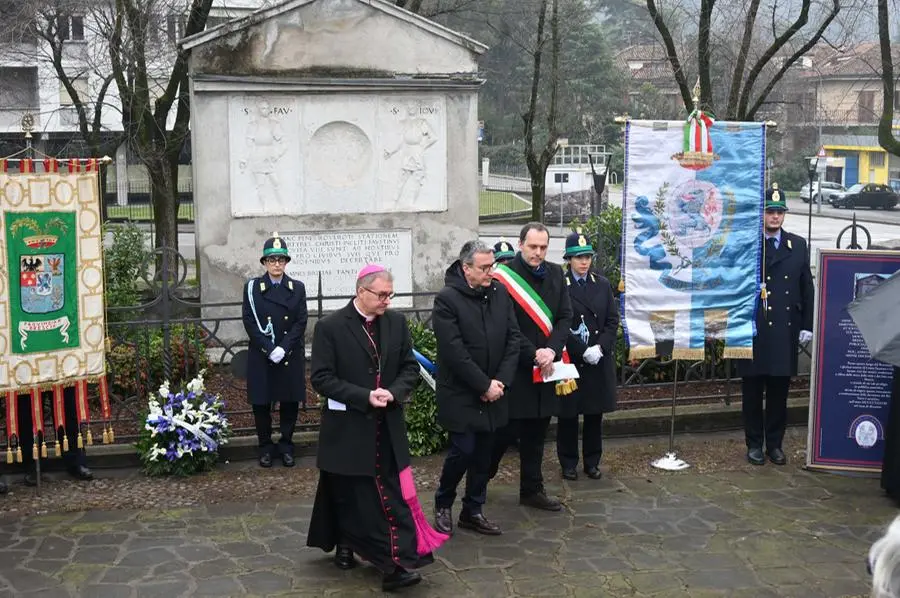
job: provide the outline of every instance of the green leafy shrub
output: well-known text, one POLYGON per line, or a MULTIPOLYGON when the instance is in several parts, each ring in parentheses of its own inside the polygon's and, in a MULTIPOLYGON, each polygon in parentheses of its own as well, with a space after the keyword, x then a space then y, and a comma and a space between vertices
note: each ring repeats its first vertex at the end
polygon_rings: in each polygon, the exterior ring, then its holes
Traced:
MULTIPOLYGON (((115 344, 107 354, 111 388, 113 392, 122 396, 144 396, 149 389, 157 388, 166 378, 164 364, 164 338, 162 328, 148 327, 136 332, 129 337, 128 341, 115 344)), ((209 360, 204 342, 205 332, 196 325, 173 325, 170 330, 170 338, 171 374, 168 380, 174 385, 181 384, 209 366, 209 360)))
MULTIPOLYGON (((437 406, 434 392, 425 382, 420 382, 413 393, 410 403, 405 407, 405 416, 410 452, 414 456, 422 456, 437 453, 446 447, 448 439, 448 433, 437 423, 437 406)), ((410 330, 414 348, 434 363, 436 359, 436 339, 432 330, 423 324, 416 322, 410 322, 410 330)))
MULTIPOLYGON (((140 282, 148 267, 150 252, 145 245, 145 233, 140 227, 133 223, 128 222, 123 224, 107 224, 105 233, 111 233, 113 242, 104 248, 105 294, 107 307, 125 307, 138 305, 140 301, 140 282)), ((128 319, 129 311, 113 311, 106 313, 110 321, 120 321, 128 319)))

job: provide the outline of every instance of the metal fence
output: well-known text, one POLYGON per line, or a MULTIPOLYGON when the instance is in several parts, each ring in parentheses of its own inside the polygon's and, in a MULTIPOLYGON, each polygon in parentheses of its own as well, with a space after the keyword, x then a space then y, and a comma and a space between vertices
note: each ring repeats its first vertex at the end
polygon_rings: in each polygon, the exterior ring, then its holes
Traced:
MULTIPOLYGON (((241 302, 203 303, 198 290, 185 285, 188 269, 186 260, 174 249, 158 249, 148 258, 144 280, 147 288, 144 301, 135 305, 107 309, 109 342, 107 365, 113 426, 117 443, 133 443, 140 431, 149 396, 166 380, 176 383, 188 380, 205 368, 209 390, 223 394, 237 436, 253 434, 251 411, 245 401, 245 384, 241 376, 232 371, 241 360, 234 358, 248 347, 241 319, 241 302)), ((710 357, 703 361, 677 363, 669 359, 649 359, 621 364, 618 374, 620 391, 640 389, 637 395, 620 404, 624 408, 658 407, 672 403, 673 383, 679 390, 677 401, 682 404, 715 403, 729 404, 740 393, 733 379, 733 363, 717 358, 715 342, 707 347, 710 357)), ((433 293, 409 293, 397 297, 412 297, 413 308, 399 308, 411 321, 430 326, 433 293)), ((324 306, 335 300, 349 301, 352 297, 326 296, 320 292, 308 298, 309 330, 328 312, 324 306)), ((313 430, 318 428, 317 418, 301 414, 300 430, 313 430)), ((91 387, 91 413, 100 413, 97 389, 91 387)), ((308 401, 307 411, 317 409, 316 401, 308 401)))

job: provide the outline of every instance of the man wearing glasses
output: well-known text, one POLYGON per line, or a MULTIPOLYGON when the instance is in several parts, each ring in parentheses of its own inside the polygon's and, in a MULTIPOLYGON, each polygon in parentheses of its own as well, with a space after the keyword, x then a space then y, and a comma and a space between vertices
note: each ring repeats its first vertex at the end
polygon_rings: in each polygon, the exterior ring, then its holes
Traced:
POLYGON ((342 570, 356 567, 355 552, 382 572, 382 590, 391 591, 421 582, 421 576, 413 570, 434 561, 431 551, 448 538, 428 527, 415 496, 403 406, 416 385, 420 368, 413 353, 411 337, 405 316, 388 308, 394 295, 392 274, 382 266, 373 263, 363 268, 357 276, 355 296, 345 307, 323 318, 315 325, 312 356, 311 383, 324 402, 320 425, 317 460, 320 476, 306 545, 327 551, 335 550, 334 565, 342 570))
POLYGON ((439 422, 449 433, 451 447, 445 459, 435 500, 435 526, 438 531, 449 534, 453 530, 452 508, 458 486, 465 475, 466 484, 458 526, 486 535, 501 535, 500 527, 485 517, 482 508, 486 500, 495 432, 508 424, 509 406, 505 391, 512 384, 519 358, 519 334, 512 301, 504 286, 492 278, 495 252, 482 241, 475 240, 464 243, 457 260, 446 270, 444 287, 434 299, 433 326, 437 342, 437 381, 436 396, 439 422))
POLYGON ((285 468, 295 466, 293 438, 300 404, 305 402, 306 395, 305 356, 304 340, 308 316, 304 283, 285 275, 285 266, 291 259, 284 241, 276 233, 264 243, 260 262, 266 269, 266 273, 249 281, 243 290, 243 322, 249 338, 249 348, 247 362, 247 394, 253 412, 259 447, 259 464, 263 467, 271 467, 277 449, 272 440, 272 411, 275 403, 279 404, 279 418, 280 438, 277 451, 285 468))

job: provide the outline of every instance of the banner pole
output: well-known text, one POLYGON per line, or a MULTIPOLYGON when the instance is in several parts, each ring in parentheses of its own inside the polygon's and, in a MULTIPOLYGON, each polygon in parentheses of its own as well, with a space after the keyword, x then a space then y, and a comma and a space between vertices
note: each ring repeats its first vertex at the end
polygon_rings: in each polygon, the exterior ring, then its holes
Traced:
POLYGON ((678 381, 679 359, 674 360, 674 378, 672 390, 672 405, 670 426, 669 449, 665 456, 653 461, 651 465, 655 468, 668 471, 678 471, 691 467, 687 462, 677 457, 674 445, 676 408, 678 381))

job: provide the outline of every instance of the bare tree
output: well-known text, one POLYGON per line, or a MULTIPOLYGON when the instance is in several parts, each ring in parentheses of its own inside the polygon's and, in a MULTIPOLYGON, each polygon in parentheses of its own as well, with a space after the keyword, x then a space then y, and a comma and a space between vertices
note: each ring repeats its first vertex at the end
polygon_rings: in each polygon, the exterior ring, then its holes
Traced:
MULTIPOLYGON (((697 71, 701 87, 700 103, 702 108, 713 112, 728 120, 752 120, 775 88, 792 66, 818 43, 841 11, 841 0, 824 0, 828 6, 818 19, 811 17, 814 0, 802 0, 798 10, 795 5, 775 0, 764 6, 761 0, 754 0, 744 3, 723 2, 719 0, 701 0, 697 18, 698 26, 696 39, 697 71), (714 85, 715 70, 722 67, 712 57, 716 42, 714 34, 724 23, 727 33, 719 36, 727 41, 741 39, 735 53, 732 72, 726 78, 730 82, 722 113, 717 110, 714 85), (735 19, 735 10, 744 10, 741 30, 734 30, 741 19, 735 19), (764 7, 768 16, 768 26, 762 22, 761 13, 764 7), (716 12, 717 3, 724 6, 727 14, 716 12), (786 24, 781 22, 784 14, 793 14, 786 24), (761 41, 765 33, 768 40, 761 41)), ((691 91, 685 65, 684 54, 669 27, 669 16, 665 14, 656 0, 646 0, 647 8, 664 46, 683 102, 689 111, 692 107, 691 91)))
POLYGON ((116 0, 109 24, 109 58, 122 105, 122 122, 130 145, 146 167, 151 186, 150 192, 155 216, 155 246, 178 248, 177 221, 179 204, 178 189, 178 170, 179 158, 189 133, 190 112, 188 78, 187 52, 179 47, 174 50, 174 57, 166 66, 157 66, 163 88, 155 94, 149 78, 150 68, 158 58, 152 32, 159 29, 159 16, 166 13, 184 17, 184 35, 188 36, 203 31, 212 6, 212 0, 190 0, 185 13, 159 0, 116 0), (174 109, 174 121, 171 127, 167 124, 174 109))
POLYGON ((559 60, 561 44, 559 26, 559 0, 541 0, 538 11, 536 37, 531 55, 533 67, 528 108, 522 115, 524 126, 525 158, 531 180, 532 194, 532 220, 543 221, 546 171, 558 148, 557 109, 559 86, 559 60), (541 143, 535 141, 535 127, 539 112, 539 93, 542 82, 549 85, 549 98, 547 102, 545 140, 541 143), (549 43, 550 63, 549 71, 546 75, 542 72, 544 52, 549 43), (550 4, 550 33, 546 33, 546 23, 548 4, 550 4), (550 80, 544 81, 545 75, 550 80))

